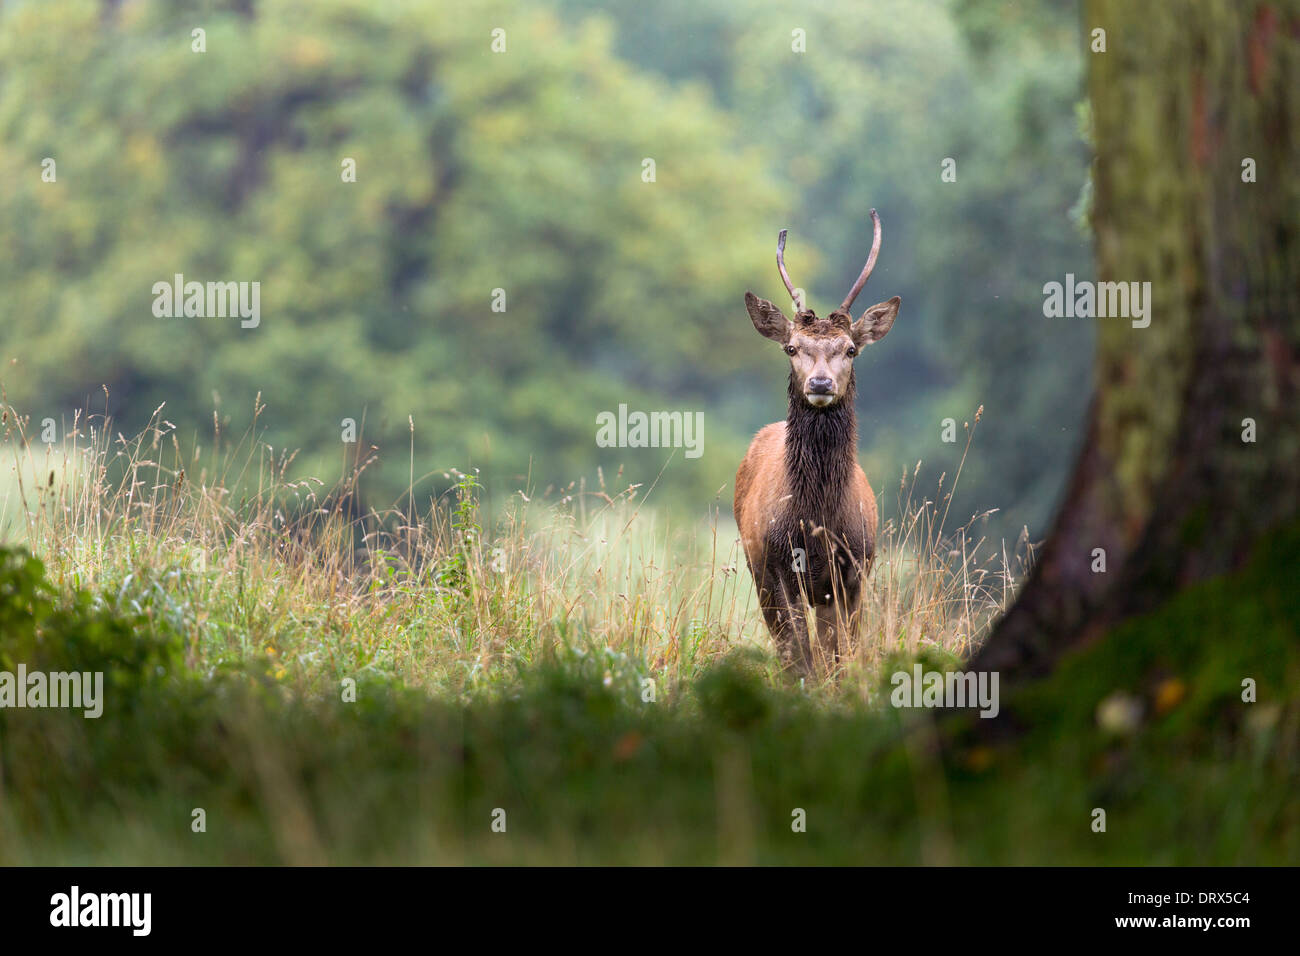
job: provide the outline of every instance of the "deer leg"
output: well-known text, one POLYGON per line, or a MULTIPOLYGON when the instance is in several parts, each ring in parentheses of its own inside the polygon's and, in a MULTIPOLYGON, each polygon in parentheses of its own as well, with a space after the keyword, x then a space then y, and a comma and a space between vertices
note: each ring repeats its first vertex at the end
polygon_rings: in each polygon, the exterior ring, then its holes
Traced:
POLYGON ((837 600, 818 606, 816 612, 817 643, 820 654, 829 670, 833 672, 838 667, 842 655, 850 655, 861 612, 861 600, 859 595, 849 596, 838 596, 837 600))
POLYGON ((817 648, 827 670, 833 672, 839 661, 839 649, 840 645, 839 634, 842 611, 835 603, 820 604, 816 609, 817 648))
POLYGON ((833 673, 839 664, 841 652, 849 653, 859 624, 862 599, 860 562, 855 562, 845 548, 833 548, 832 553, 830 594, 825 595, 825 601, 818 604, 816 611, 817 645, 828 670, 833 673))
POLYGON ((769 574, 760 592, 760 602, 766 623, 773 636, 779 658, 784 669, 792 670, 801 676, 812 674, 812 656, 803 601, 796 584, 788 583, 782 575, 769 574))

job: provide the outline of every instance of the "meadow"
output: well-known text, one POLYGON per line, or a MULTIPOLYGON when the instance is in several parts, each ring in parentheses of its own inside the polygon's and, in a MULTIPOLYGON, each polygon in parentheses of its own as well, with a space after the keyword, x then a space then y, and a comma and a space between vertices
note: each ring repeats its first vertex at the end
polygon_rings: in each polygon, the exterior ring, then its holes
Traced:
POLYGON ((723 500, 694 527, 675 527, 653 508, 653 487, 618 487, 619 475, 487 503, 473 474, 450 474, 452 490, 422 509, 414 493, 383 512, 351 504, 365 460, 335 483, 293 476, 293 456, 260 443, 255 430, 186 449, 161 410, 145 432, 128 439, 91 416, 54 447, 37 441, 31 421, 5 410, 4 552, 0 553, 0 666, 106 672, 104 717, 50 710, 0 710, 0 863, 285 863, 1260 862, 1292 859, 1298 848, 1294 788, 1300 725, 1293 641, 1300 610, 1278 571, 1300 565, 1296 536, 1283 537, 1236 579, 1194 588, 1155 618, 1132 623, 1144 640, 1112 634, 1046 680, 1003 691, 1004 720, 890 708, 888 674, 918 661, 937 669, 958 668, 1010 600, 1032 550, 992 548, 975 534, 979 517, 949 530, 945 493, 916 494, 920 466, 878 497, 887 502, 863 634, 839 668, 798 683, 778 670, 723 500), (1267 704, 1230 720, 1241 672, 1256 675, 1267 704), (1097 804, 1112 808, 1111 837, 1088 826, 1097 804), (1215 639, 1243 626, 1260 636, 1248 646, 1215 639))
MULTIPOLYGON (((294 457, 258 439, 256 407, 248 431, 227 441, 219 431, 186 452, 161 408, 144 432, 128 439, 94 415, 74 424, 60 443, 42 443, 15 410, 7 411, 4 438, 6 484, 0 485, 0 526, 8 543, 23 545, 43 560, 55 585, 111 594, 184 638, 187 665, 199 669, 258 660, 295 692, 318 693, 346 677, 372 674, 427 693, 462 700, 509 685, 519 672, 561 653, 611 655, 665 689, 689 682, 734 649, 770 650, 728 501, 717 497, 696 523, 675 527, 671 511, 655 507, 653 483, 616 485, 621 474, 557 488, 519 490, 506 501, 489 502, 474 473, 444 472, 445 494, 420 502, 413 490, 385 509, 359 508, 357 492, 369 460, 332 481, 294 475, 294 457)), ((996 614, 1008 605, 1032 551, 1023 538, 1014 554, 976 535, 982 515, 958 525, 948 513, 952 490, 942 474, 932 496, 917 494, 921 463, 880 495, 898 515, 884 518, 863 633, 836 669, 822 668, 819 684, 833 698, 866 700, 888 658, 931 651, 955 659, 969 655, 996 614)), ((774 687, 783 683, 772 657, 764 670, 774 687)))

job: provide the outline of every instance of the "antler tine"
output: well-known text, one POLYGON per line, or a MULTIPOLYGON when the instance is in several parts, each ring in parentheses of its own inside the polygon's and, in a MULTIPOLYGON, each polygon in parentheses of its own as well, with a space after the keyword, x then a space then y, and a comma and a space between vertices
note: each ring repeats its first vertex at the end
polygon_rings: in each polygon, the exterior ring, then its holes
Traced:
POLYGON ((804 307, 801 297, 797 294, 796 289, 790 279, 784 263, 784 251, 787 233, 786 228, 779 231, 776 259, 779 272, 797 311, 802 311, 804 307))
POLYGON ((859 293, 872 273, 874 269, 882 241, 882 231, 881 222, 876 210, 872 208, 871 215, 874 224, 872 249, 860 275, 840 307, 840 311, 848 312, 859 293))

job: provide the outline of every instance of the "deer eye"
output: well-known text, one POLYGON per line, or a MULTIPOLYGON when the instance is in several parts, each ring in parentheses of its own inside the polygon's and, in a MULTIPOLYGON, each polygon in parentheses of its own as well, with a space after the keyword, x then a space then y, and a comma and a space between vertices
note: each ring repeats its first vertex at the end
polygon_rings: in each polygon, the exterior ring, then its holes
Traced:
POLYGON ((853 357, 857 355, 858 351, 856 347, 851 345, 847 350, 846 353, 848 357, 853 357))
POLYGON ((797 352, 797 348, 792 345, 787 345, 784 349, 787 355, 794 356, 797 352))

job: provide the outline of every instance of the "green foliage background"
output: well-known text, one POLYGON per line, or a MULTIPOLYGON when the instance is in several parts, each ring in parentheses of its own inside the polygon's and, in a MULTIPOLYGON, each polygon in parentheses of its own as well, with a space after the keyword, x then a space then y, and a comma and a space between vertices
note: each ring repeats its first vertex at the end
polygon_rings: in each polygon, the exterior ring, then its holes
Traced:
POLYGON ((599 465, 613 484, 656 481, 668 451, 595 447, 595 414, 619 407, 705 411, 705 455, 689 461, 678 450, 654 490, 661 503, 696 517, 729 482, 752 431, 784 415, 784 358, 753 332, 741 302, 746 288, 780 301, 772 255, 777 230, 791 228, 787 262, 821 312, 840 301, 870 246, 869 209, 881 210, 887 240, 861 306, 899 293, 905 304, 893 333, 858 364, 863 464, 888 505, 897 476, 924 458, 931 480, 955 468, 960 447, 940 444, 941 419, 969 420, 980 402, 987 410, 954 514, 1002 508, 1001 533, 1042 532, 1070 464, 1088 394, 1092 329, 1042 317, 1042 283, 1091 270, 1086 241, 1070 215, 1086 188, 1087 153, 1077 118, 1084 36, 1065 5, 827 0, 796 9, 767 0, 476 2, 42 0, 0 8, 0 386, 22 413, 70 422, 75 408, 107 409, 128 434, 162 405, 185 441, 210 442, 214 403, 229 432, 247 428, 259 392, 272 447, 302 449, 298 469, 330 480, 344 469, 340 421, 355 417, 381 455, 364 488, 375 507, 397 500, 407 488, 412 420, 418 497, 441 490, 445 468, 479 466, 489 489, 594 483, 599 465), (241 330, 237 320, 154 318, 151 287, 178 272, 190 279, 261 282, 261 327, 241 330), (342 158, 357 160, 358 182, 341 181, 342 158), (957 182, 940 182, 940 162, 956 159, 957 182), (43 158, 57 160, 57 183, 41 182, 43 158), (492 29, 506 30, 507 52, 490 51, 492 29), (206 53, 191 52, 193 28, 206 30, 206 53), (506 289, 507 312, 491 311, 493 289, 506 289), (793 29, 806 31, 807 53, 791 51, 793 29), (656 160, 656 182, 641 181, 645 157, 656 160))

